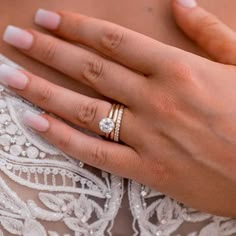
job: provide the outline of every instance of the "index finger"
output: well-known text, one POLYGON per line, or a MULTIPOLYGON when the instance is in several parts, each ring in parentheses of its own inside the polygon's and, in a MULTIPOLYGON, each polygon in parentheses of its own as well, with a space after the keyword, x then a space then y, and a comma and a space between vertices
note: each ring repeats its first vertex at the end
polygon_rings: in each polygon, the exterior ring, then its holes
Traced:
POLYGON ((53 33, 65 39, 86 45, 94 49, 120 63, 144 74, 152 74, 152 72, 156 70, 157 65, 163 60, 163 56, 167 53, 168 46, 146 36, 136 32, 115 24, 105 21, 78 14, 63 11, 58 13, 47 11, 41 9, 36 12, 35 22, 39 25, 53 31, 53 33))

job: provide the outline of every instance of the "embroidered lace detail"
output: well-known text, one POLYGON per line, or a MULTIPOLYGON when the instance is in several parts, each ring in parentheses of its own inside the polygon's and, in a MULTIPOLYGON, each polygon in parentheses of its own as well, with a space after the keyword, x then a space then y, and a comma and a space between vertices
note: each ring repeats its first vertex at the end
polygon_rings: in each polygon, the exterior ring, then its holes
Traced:
MULTIPOLYGON (((22 119, 22 114, 26 109, 36 112, 41 112, 39 108, 26 101, 10 91, 5 86, 0 86, 0 236, 12 235, 33 236, 95 236, 112 235, 112 229, 125 192, 123 179, 91 168, 63 153, 40 138, 35 132, 24 126, 22 119)), ((130 180, 128 190, 130 208, 134 219, 133 224, 134 236, 231 236, 236 235, 236 220, 203 213, 187 207, 163 194, 130 180)), ((121 225, 119 235, 127 235, 126 230, 133 225, 121 225)), ((6 58, 0 55, 0 62, 18 67, 6 58)), ((129 209, 125 209, 124 214, 128 213, 129 209)))
POLYGON ((183 236, 183 235, 190 236, 229 236, 236 235, 236 219, 215 216, 205 213, 194 210, 196 209, 189 208, 157 191, 154 191, 133 181, 130 181, 129 188, 129 200, 134 219, 133 227, 135 231, 135 235, 148 236, 168 236, 172 235, 183 236), (187 226, 188 229, 183 229, 187 226))
MULTIPOLYGON (((39 109, 10 91, 5 87, 1 85, 0 90, 0 195, 0 223, 6 233, 13 235, 35 236, 54 235, 77 235, 75 236, 103 235, 110 232, 114 219, 118 211, 123 194, 123 180, 119 177, 113 176, 101 171, 96 175, 84 167, 82 162, 73 159, 47 143, 22 123, 22 115, 25 110, 32 110, 39 113, 39 109), (19 186, 23 186, 28 188, 35 192, 38 198, 34 199, 27 198, 24 201, 16 190, 7 185, 4 179, 6 176, 19 186), (52 230, 47 229, 45 222, 58 222, 63 223, 68 231, 64 234, 57 232, 56 227, 52 230)), ((10 62, 4 58, 4 64, 10 62)))

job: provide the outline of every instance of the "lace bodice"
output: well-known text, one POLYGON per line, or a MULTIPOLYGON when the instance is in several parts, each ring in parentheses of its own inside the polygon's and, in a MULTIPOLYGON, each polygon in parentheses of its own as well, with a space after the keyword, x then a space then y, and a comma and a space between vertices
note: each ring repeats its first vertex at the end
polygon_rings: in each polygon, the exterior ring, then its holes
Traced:
MULTIPOLYGON (((17 96, 2 85, 0 91, 0 235, 45 236, 101 236, 105 235, 124 236, 134 235, 149 236, 168 236, 173 235, 180 236, 227 236, 236 235, 236 219, 232 219, 214 216, 189 208, 161 193, 148 188, 130 180, 126 181, 121 178, 87 166, 80 162, 73 159, 47 143, 33 131, 25 127, 21 119, 23 111, 27 110, 41 111, 37 107, 17 96), (127 219, 133 218, 133 223, 127 219), (132 228, 134 233, 130 234, 132 228)), ((0 56, 0 63, 16 65, 5 57, 0 56)))

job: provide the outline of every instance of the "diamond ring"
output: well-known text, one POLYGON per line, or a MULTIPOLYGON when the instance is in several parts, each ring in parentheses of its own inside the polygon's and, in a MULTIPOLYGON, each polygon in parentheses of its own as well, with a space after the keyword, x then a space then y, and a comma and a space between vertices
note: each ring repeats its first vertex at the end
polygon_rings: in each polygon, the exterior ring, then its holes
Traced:
POLYGON ((100 130, 106 134, 110 134, 114 129, 115 128, 115 124, 113 120, 109 118, 105 118, 101 120, 99 124, 99 126, 100 130))
POLYGON ((109 117, 104 118, 99 122, 99 126, 100 130, 104 133, 106 138, 116 142, 119 142, 119 138, 120 134, 121 123, 124 111, 124 106, 119 104, 113 104, 108 116, 109 117))

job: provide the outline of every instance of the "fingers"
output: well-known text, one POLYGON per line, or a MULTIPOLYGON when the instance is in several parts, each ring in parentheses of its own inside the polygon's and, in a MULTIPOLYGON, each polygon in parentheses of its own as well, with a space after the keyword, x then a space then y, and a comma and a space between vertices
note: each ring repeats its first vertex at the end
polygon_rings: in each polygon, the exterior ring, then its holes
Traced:
POLYGON ((129 147, 118 144, 105 141, 88 136, 74 129, 60 121, 56 119, 46 115, 41 116, 28 111, 24 115, 23 119, 25 124, 39 132, 40 135, 44 138, 64 152, 81 161, 85 163, 95 167, 117 175, 131 178, 135 178, 130 170, 134 168, 139 174, 138 170, 140 169, 140 159, 138 155, 134 150, 129 147))
POLYGON ((157 62, 162 60, 162 55, 165 55, 168 48, 167 46, 141 34, 135 32, 112 23, 101 20, 67 12, 56 13, 43 10, 39 10, 36 15, 35 19, 35 23, 52 31, 56 34, 67 40, 69 40, 86 45, 96 50, 122 64, 144 74, 151 74, 156 68, 159 63, 157 62))
POLYGON ((236 37, 236 33, 214 16, 197 5, 196 1, 192 0, 173 0, 173 10, 176 21, 180 28, 193 40, 209 54, 213 58, 219 62, 236 65, 236 43, 235 45, 236 37))
POLYGON ((35 31, 29 32, 12 26, 8 27, 4 35, 4 40, 13 45, 19 48, 20 47, 24 49, 24 53, 44 63, 77 80, 86 84, 105 96, 120 102, 126 105, 134 104, 139 96, 139 88, 143 87, 143 77, 120 65, 104 58, 96 54, 58 39, 35 31), (136 85, 136 88, 131 97, 130 92, 136 85))
MULTIPOLYGON (((99 128, 99 122, 105 117, 107 117, 112 105, 105 101, 100 100, 88 97, 71 91, 49 82, 32 74, 18 70, 3 64, 0 67, 0 81, 6 84, 15 90, 18 94, 44 109, 45 110, 55 114, 79 126, 90 130, 100 135, 104 135, 99 128)), ((126 137, 131 136, 127 133, 131 131, 127 124, 130 120, 132 115, 126 107, 120 135, 120 139, 125 142, 130 141, 126 137)))

